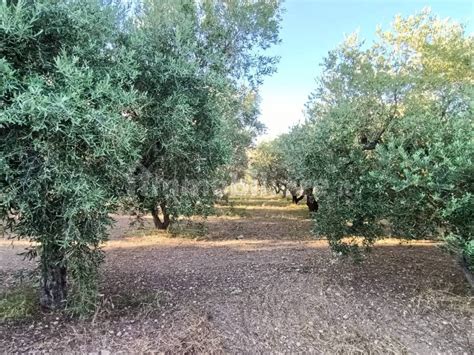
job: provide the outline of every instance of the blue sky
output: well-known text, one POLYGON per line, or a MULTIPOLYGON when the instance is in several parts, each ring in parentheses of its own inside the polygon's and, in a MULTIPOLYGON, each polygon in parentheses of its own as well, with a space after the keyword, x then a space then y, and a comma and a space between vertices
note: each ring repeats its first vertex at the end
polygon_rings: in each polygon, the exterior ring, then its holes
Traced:
POLYGON ((472 0, 447 0, 441 1, 403 0, 287 0, 284 5, 286 11, 283 17, 281 33, 282 43, 270 51, 281 57, 277 73, 266 79, 261 89, 261 120, 267 127, 267 133, 259 140, 272 138, 287 131, 289 127, 303 119, 302 111, 309 94, 316 86, 315 79, 321 72, 320 64, 328 52, 344 40, 344 36, 358 30, 360 37, 369 41, 373 40, 377 24, 387 29, 396 14, 407 16, 418 12, 425 7, 431 7, 432 13, 444 17, 450 17, 455 20, 468 24, 468 32, 473 33, 472 17, 474 9, 472 0))

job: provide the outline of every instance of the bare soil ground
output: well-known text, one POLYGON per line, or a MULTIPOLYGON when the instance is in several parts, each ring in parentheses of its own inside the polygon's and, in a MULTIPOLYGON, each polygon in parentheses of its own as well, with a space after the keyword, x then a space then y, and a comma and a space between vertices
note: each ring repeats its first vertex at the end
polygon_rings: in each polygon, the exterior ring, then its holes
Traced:
MULTIPOLYGON (((474 342, 472 298, 462 272, 453 259, 441 251, 436 244, 428 242, 404 243, 394 240, 383 241, 359 264, 336 257, 329 250, 326 241, 313 239, 310 232, 311 224, 304 206, 294 206, 282 199, 256 197, 243 199, 233 199, 230 206, 220 207, 220 216, 209 217, 206 221, 193 220, 190 226, 197 226, 198 231, 177 236, 154 231, 148 227, 141 231, 130 227, 128 217, 118 216, 111 239, 105 247, 106 261, 102 271, 102 303, 94 317, 86 320, 69 319, 61 315, 38 313, 22 321, 5 321, 0 324, 0 350, 7 352, 45 351, 50 352, 135 352, 156 351, 166 353, 340 353, 401 354, 408 353, 431 354, 439 353, 471 354, 474 342)), ((23 261, 16 255, 25 245, 17 241, 13 249, 8 240, 0 240, 0 289, 14 288, 34 265, 23 261)))

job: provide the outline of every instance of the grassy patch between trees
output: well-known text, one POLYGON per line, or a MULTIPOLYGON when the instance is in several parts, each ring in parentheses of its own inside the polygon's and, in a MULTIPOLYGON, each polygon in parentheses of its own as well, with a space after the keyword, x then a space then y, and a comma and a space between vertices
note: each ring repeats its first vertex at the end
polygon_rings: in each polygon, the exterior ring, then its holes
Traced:
POLYGON ((38 311, 39 307, 36 293, 34 288, 30 285, 21 285, 3 292, 0 295, 0 320, 4 321, 11 320, 23 320, 34 316, 38 311))

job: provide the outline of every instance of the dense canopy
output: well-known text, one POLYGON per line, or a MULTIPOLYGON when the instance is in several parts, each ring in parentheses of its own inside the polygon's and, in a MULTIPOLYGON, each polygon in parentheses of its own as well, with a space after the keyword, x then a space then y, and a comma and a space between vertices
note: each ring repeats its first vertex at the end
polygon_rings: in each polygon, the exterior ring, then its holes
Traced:
POLYGON ((75 0, 67 1, 43 0, 35 1, 2 2, 0 6, 0 67, 1 71, 0 158, 1 217, 15 237, 29 239, 35 243, 28 254, 32 257, 39 256, 41 273, 41 305, 53 309, 67 307, 72 311, 83 313, 95 307, 97 294, 97 269, 102 258, 101 245, 107 238, 107 229, 112 222, 109 213, 127 209, 152 213, 157 227, 167 228, 171 220, 181 215, 206 214, 211 209, 218 190, 229 181, 227 174, 245 164, 242 154, 262 127, 258 120, 258 88, 264 76, 273 73, 277 58, 265 55, 263 51, 279 41, 280 1, 251 2, 245 1, 143 1, 133 11, 114 5, 114 1, 75 0))
POLYGON ((367 247, 377 239, 389 236, 412 239, 444 239, 449 250, 459 255, 463 263, 472 269, 474 264, 473 215, 474 211, 473 190, 473 167, 474 149, 472 100, 474 79, 474 73, 471 62, 474 55, 474 39, 466 34, 462 25, 435 17, 428 11, 407 18, 397 17, 390 31, 378 31, 376 41, 369 47, 355 35, 349 36, 344 43, 329 53, 324 62, 322 75, 306 106, 306 123, 291 130, 292 144, 288 147, 280 143, 288 140, 287 134, 259 147, 257 151, 269 146, 281 146, 273 153, 288 172, 300 171, 295 180, 314 187, 321 208, 314 217, 314 230, 317 236, 327 237, 331 246, 338 252, 357 251, 358 236, 367 247), (297 152, 294 159, 283 156, 289 152, 297 152))

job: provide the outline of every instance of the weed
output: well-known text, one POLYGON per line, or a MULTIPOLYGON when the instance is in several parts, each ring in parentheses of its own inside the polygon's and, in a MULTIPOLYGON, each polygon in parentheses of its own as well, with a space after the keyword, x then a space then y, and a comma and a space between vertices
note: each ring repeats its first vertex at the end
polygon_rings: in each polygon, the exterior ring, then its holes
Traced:
POLYGON ((195 222, 188 220, 179 220, 171 224, 168 230, 169 233, 174 237, 197 238, 207 235, 208 230, 205 224, 201 222, 195 222))
POLYGON ((21 285, 4 292, 0 296, 0 318, 2 321, 9 320, 20 320, 32 317, 37 311, 39 307, 37 294, 32 286, 21 285))

